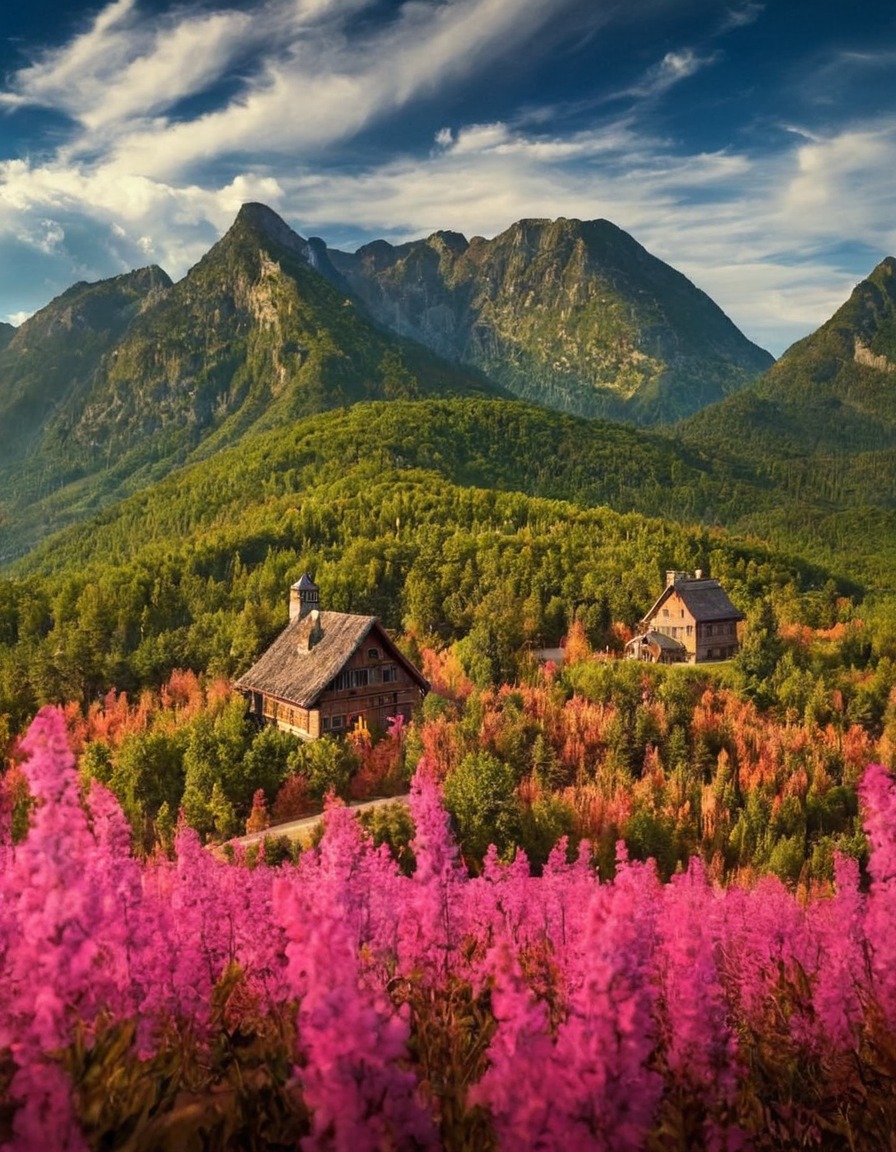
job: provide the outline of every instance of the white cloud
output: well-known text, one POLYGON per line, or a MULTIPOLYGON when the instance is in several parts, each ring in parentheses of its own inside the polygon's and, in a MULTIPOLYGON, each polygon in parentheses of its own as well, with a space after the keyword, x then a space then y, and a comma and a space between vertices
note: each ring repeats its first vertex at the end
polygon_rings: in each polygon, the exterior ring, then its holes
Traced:
POLYGON ((243 52, 253 25, 246 13, 232 12, 214 13, 155 24, 140 20, 133 0, 118 0, 98 14, 91 28, 65 47, 48 52, 13 78, 13 90, 5 99, 16 105, 32 103, 64 111, 92 133, 125 125, 135 116, 142 118, 172 107, 184 97, 196 93, 221 76, 236 54, 243 52))
POLYGON ((15 76, 5 98, 7 104, 38 103, 66 112, 84 131, 68 143, 66 155, 91 157, 98 149, 129 173, 171 180, 201 162, 265 148, 282 152, 323 146, 352 135, 375 120, 470 74, 489 61, 509 54, 576 0, 558 0, 550 6, 539 0, 452 0, 448 3, 406 2, 397 9, 397 17, 350 38, 341 24, 347 16, 372 4, 372 0, 292 2, 267 0, 250 15, 232 10, 198 16, 181 9, 175 18, 141 18, 132 0, 116 0, 70 45, 48 53, 15 76), (223 105, 182 121, 168 115, 183 98, 206 91, 241 56, 245 62, 241 89, 223 105))
POLYGON ((452 151, 455 155, 472 154, 481 154, 492 150, 507 143, 510 138, 507 126, 499 122, 494 124, 472 125, 462 129, 452 141, 452 151))
POLYGON ((695 74, 706 61, 701 61, 692 50, 688 49, 681 52, 671 52, 667 53, 656 70, 656 81, 659 86, 664 87, 695 74))
POLYGON ((803 144, 797 150, 795 167, 786 183, 781 206, 782 214, 806 236, 830 235, 832 230, 873 244, 885 244, 889 253, 896 249, 896 197, 891 175, 896 167, 896 123, 883 122, 849 130, 803 144))
POLYGON ((766 7, 765 3, 747 3, 742 8, 728 11, 721 27, 722 33, 750 25, 759 19, 766 7))
POLYGON ((633 86, 611 95, 608 100, 630 99, 652 101, 668 92, 672 87, 694 75, 702 69, 716 63, 721 57, 716 51, 700 57, 692 48, 684 48, 680 50, 667 52, 663 58, 646 72, 638 83, 633 86))

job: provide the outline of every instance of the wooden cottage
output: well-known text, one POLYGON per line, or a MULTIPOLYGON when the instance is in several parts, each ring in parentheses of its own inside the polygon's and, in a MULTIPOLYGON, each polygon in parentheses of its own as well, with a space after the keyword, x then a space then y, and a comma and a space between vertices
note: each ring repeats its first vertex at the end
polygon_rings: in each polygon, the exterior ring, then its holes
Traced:
POLYGON ((236 683, 236 688, 246 696, 251 715, 307 740, 329 733, 337 734, 357 728, 384 729, 397 714, 407 720, 430 686, 411 662, 398 650, 376 617, 319 610, 319 589, 306 573, 290 589, 290 623, 258 660, 236 683))
POLYGON ((740 648, 739 627, 745 617, 733 605, 718 581, 704 576, 699 569, 695 574, 675 571, 667 571, 665 589, 640 623, 640 633, 626 645, 626 654, 632 658, 661 663, 685 662, 696 663, 727 659, 736 655, 740 648))

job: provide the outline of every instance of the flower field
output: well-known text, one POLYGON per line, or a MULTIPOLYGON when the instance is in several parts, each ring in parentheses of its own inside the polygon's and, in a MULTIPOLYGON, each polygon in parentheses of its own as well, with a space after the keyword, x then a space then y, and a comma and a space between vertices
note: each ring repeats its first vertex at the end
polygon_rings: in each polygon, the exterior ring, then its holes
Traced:
POLYGON ((488 1150, 886 1149, 896 1146, 896 786, 883 767, 868 767, 859 789, 870 856, 867 876, 852 859, 837 858, 833 891, 800 897, 773 876, 725 887, 713 883, 698 860, 662 885, 652 863, 629 862, 621 848, 612 880, 597 875, 586 843, 570 861, 561 841, 537 878, 521 854, 504 864, 492 850, 473 879, 461 864, 437 782, 421 767, 412 784, 415 871, 403 875, 385 848, 375 849, 347 808, 329 807, 321 844, 282 868, 227 862, 202 847, 195 832, 181 824, 173 857, 135 858, 129 828, 113 795, 95 780, 83 796, 62 713, 45 708, 22 743, 22 768, 34 801, 28 834, 13 841, 10 797, 3 795, 0 885, 0 1145, 22 1152, 71 1149, 235 1149, 374 1150, 433 1148, 488 1150))

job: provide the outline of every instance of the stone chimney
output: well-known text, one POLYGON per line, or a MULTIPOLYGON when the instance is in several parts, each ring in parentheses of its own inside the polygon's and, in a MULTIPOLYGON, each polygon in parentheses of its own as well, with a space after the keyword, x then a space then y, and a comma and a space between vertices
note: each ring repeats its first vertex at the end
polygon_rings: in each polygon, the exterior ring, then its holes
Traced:
POLYGON ((320 612, 316 609, 311 609, 307 614, 301 617, 300 623, 296 631, 296 641, 297 651, 301 653, 309 653, 323 635, 320 623, 320 612))
POLYGON ((290 621, 300 618, 304 618, 310 611, 319 609, 319 589, 308 574, 304 573, 290 589, 289 612, 290 621))
POLYGON ((666 588, 671 587, 679 582, 690 578, 690 574, 684 571, 672 570, 666 570, 666 588))

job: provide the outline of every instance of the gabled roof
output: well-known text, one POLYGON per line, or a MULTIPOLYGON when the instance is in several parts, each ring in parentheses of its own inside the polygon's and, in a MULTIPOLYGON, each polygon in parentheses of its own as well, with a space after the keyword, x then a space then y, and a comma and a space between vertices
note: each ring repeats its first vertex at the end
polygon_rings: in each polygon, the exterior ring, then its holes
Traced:
POLYGON ((654 619, 658 611, 673 593, 678 593, 690 613, 697 622, 712 622, 722 620, 743 620, 744 616, 731 602, 728 596, 716 579, 702 578, 681 579, 667 586, 642 621, 647 624, 654 619))
POLYGON ((659 632, 652 630, 635 637, 626 644, 626 648, 646 643, 651 644, 663 650, 681 652, 686 651, 685 645, 676 639, 659 632))
POLYGON ((425 691, 429 685, 411 662, 406 659, 389 638, 376 617, 324 611, 318 617, 320 637, 308 651, 303 651, 303 634, 309 631, 308 616, 292 620, 252 667, 236 681, 235 686, 238 690, 262 692, 305 708, 313 707, 324 690, 371 634, 375 632, 378 645, 406 669, 425 691))

